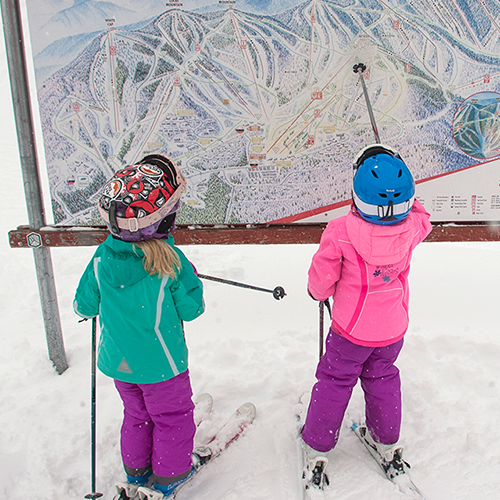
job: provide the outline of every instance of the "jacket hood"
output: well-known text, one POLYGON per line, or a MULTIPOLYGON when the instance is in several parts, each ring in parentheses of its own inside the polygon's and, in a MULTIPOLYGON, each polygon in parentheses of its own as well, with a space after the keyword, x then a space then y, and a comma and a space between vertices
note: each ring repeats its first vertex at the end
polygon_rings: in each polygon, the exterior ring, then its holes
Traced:
POLYGON ((393 225, 379 225, 368 222, 361 218, 357 213, 354 207, 348 214, 346 220, 346 227, 349 238, 355 249, 361 256, 364 260, 370 264, 383 265, 393 264, 400 261, 406 256, 410 249, 414 234, 414 218, 411 212, 403 221, 393 225))
POLYGON ((101 253, 101 264, 102 279, 105 279, 112 287, 117 288, 133 285, 148 275, 144 268, 142 260, 144 255, 142 251, 138 246, 134 248, 133 243, 125 242, 121 240, 114 238, 110 235, 104 243, 108 251, 101 253))

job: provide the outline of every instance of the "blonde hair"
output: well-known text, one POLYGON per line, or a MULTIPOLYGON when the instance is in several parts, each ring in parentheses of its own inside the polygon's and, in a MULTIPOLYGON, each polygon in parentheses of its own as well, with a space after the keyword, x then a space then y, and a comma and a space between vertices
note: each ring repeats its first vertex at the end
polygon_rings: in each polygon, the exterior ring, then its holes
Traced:
POLYGON ((149 275, 153 275, 157 274, 161 277, 168 276, 173 279, 181 269, 181 264, 179 256, 172 247, 165 240, 152 238, 148 240, 134 243, 134 245, 140 248, 144 252, 143 264, 146 271, 149 275))

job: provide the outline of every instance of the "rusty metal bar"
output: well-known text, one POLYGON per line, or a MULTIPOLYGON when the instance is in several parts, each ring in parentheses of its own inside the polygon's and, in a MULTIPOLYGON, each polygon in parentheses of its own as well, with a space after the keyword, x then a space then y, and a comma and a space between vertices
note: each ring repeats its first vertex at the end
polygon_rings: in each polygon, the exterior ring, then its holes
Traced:
MULTIPOLYGON (((207 245, 214 244, 218 245, 289 244, 317 244, 327 223, 319 223, 299 224, 288 224, 229 225, 219 226, 179 226, 174 234, 176 245, 207 245)), ((87 246, 95 246, 100 244, 109 236, 109 232, 104 226, 86 227, 67 227, 61 226, 45 227, 35 231, 26 226, 21 226, 9 232, 9 239, 11 248, 87 246)), ((425 241, 430 242, 489 241, 500 241, 500 225, 494 225, 482 223, 434 223, 432 231, 425 241)))

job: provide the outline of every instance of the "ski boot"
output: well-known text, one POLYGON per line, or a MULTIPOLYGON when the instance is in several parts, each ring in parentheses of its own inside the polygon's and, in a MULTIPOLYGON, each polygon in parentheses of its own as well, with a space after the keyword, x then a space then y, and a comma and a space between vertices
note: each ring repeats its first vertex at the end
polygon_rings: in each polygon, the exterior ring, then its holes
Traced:
POLYGON ((122 482, 117 482, 115 485, 117 493, 113 498, 115 500, 131 500, 137 498, 138 492, 139 484, 135 484, 124 481, 122 482))
POLYGON ((138 490, 140 486, 144 486, 148 484, 152 475, 152 470, 147 470, 144 475, 138 476, 131 476, 127 474, 127 481, 116 482, 115 486, 118 493, 114 496, 114 500, 131 500, 137 498, 138 494, 138 490))
POLYGON ((153 484, 151 487, 147 487, 143 486, 139 487, 137 492, 139 500, 164 500, 172 496, 176 491, 180 487, 186 483, 192 478, 195 473, 195 469, 194 468, 190 471, 189 475, 173 483, 166 485, 153 484))
POLYGON ((407 462, 403 460, 403 446, 396 444, 382 444, 375 441, 366 427, 362 427, 360 430, 360 434, 367 444, 372 450, 373 455, 377 454, 379 462, 387 477, 392 481, 399 476, 406 474, 410 468, 410 466, 407 462))
POLYGON ((305 443, 303 443, 303 453, 305 466, 304 468, 302 477, 305 489, 314 488, 322 490, 329 485, 329 479, 326 473, 326 468, 328 464, 328 458, 323 453, 313 449, 305 443))

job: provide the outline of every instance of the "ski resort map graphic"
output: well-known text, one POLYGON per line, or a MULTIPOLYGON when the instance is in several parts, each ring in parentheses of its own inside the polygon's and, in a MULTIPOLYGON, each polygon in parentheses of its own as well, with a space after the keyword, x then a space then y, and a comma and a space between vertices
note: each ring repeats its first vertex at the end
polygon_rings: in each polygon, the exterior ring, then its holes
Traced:
POLYGON ((500 123, 498 114, 500 105, 500 94, 492 92, 481 92, 470 97, 461 104, 458 109, 453 122, 454 128, 453 133, 458 145, 464 152, 473 157, 480 159, 487 159, 500 155, 500 123))
POLYGON ((368 67, 363 74, 382 142, 398 149, 418 180, 465 168, 500 155, 498 115, 500 84, 500 3, 495 0, 314 0, 302 2, 292 0, 148 1, 118 0, 106 3, 89 0, 27 0, 30 29, 49 183, 55 223, 77 225, 102 223, 95 207, 103 184, 115 172, 151 153, 164 153, 180 166, 187 179, 187 192, 183 195, 178 222, 190 224, 256 223, 298 220, 318 210, 350 199, 353 157, 359 149, 375 141, 358 75, 353 72, 353 65, 362 62, 368 67))

